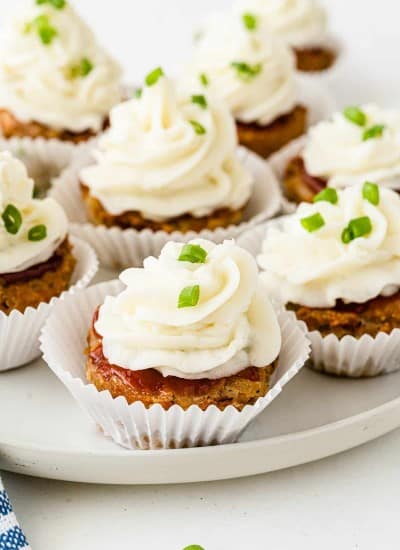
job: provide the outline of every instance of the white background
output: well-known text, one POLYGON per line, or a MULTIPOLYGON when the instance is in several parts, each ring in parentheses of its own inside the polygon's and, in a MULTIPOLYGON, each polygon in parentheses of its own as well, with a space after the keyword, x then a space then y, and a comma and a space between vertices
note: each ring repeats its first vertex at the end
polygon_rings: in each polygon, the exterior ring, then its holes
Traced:
MULTIPOLYGON (((99 487, 37 480, 4 473, 4 480, 13 499, 18 516, 35 550, 115 550, 119 548, 137 550, 181 550, 185 545, 199 543, 209 550, 241 549, 302 550, 394 550, 400 547, 398 532, 400 491, 400 431, 356 450, 310 465, 250 479, 185 486, 159 487, 99 487)), ((230 6, 229 0, 77 0, 75 5, 89 19, 104 43, 125 66, 128 81, 137 82, 153 67, 161 65, 168 71, 176 71, 189 56, 193 26, 210 10, 230 6)), ((327 0, 326 4, 330 12, 332 28, 345 42, 345 55, 334 74, 324 79, 341 104, 374 101, 399 106, 400 69, 399 54, 400 5, 398 0, 327 0)), ((17 4, 17 0, 0 0, 1 19, 17 4)))

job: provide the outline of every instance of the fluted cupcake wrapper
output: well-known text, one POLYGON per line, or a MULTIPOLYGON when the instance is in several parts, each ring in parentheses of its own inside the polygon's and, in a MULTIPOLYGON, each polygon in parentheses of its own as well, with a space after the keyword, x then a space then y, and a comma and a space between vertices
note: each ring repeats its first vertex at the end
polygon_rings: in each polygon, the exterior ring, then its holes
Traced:
POLYGON ((279 318, 283 339, 283 343, 278 366, 271 379, 271 389, 265 396, 258 399, 254 405, 248 405, 240 412, 230 405, 223 411, 212 405, 204 411, 193 404, 187 411, 176 405, 166 411, 158 404, 146 408, 140 401, 129 405, 124 397, 113 398, 109 391, 98 391, 94 385, 87 382, 85 375, 85 358, 86 337, 96 307, 103 302, 106 295, 115 295, 121 291, 124 286, 118 280, 96 285, 64 300, 56 305, 43 330, 41 337, 41 347, 45 361, 101 430, 116 443, 129 449, 150 449, 191 447, 234 442, 250 422, 258 415, 277 397, 284 387, 300 370, 309 356, 309 342, 305 335, 305 324, 297 322, 293 313, 281 312, 279 318))
POLYGON ((255 184, 252 196, 246 208, 243 223, 213 230, 204 230, 200 232, 191 231, 184 233, 177 231, 170 233, 162 231, 123 229, 116 227, 108 228, 104 226, 96 226, 88 222, 80 191, 79 178, 79 172, 83 167, 93 163, 92 154, 86 150, 76 157, 74 164, 55 180, 50 195, 62 205, 71 223, 70 228, 71 233, 87 241, 95 250, 103 266, 116 269, 122 269, 133 266, 140 266, 144 258, 151 255, 158 255, 165 244, 169 241, 187 242, 195 238, 203 238, 219 243, 227 239, 235 238, 246 230, 276 215, 281 209, 281 194, 279 185, 272 171, 263 159, 243 148, 239 148, 238 153, 243 163, 254 176, 255 184))
POLYGON ((394 372, 400 369, 400 329, 395 329, 389 334, 381 332, 375 337, 366 334, 359 338, 347 335, 340 339, 334 334, 324 336, 318 331, 309 332, 309 336, 312 346, 312 351, 309 364, 316 370, 336 375, 356 378, 363 377, 369 377, 394 372))
POLYGON ((15 310, 8 315, 0 311, 0 372, 24 365, 40 356, 39 335, 54 305, 65 297, 88 285, 98 270, 98 263, 95 253, 88 244, 78 238, 70 238, 73 248, 73 254, 77 261, 71 282, 70 288, 59 297, 55 297, 49 302, 43 302, 36 308, 28 307, 23 313, 15 310))
MULTIPOLYGON (((363 335, 360 339, 349 335, 339 339, 333 334, 326 336, 317 331, 307 333, 311 342, 310 366, 316 370, 340 376, 357 377, 368 377, 393 372, 400 369, 400 329, 395 329, 389 334, 381 332, 374 338, 369 335, 363 335)), ((262 242, 265 237, 267 228, 270 224, 280 224, 280 218, 245 233, 238 240, 238 244, 256 257, 261 252, 262 242)))
POLYGON ((9 151, 26 165, 29 174, 35 181, 36 191, 41 195, 45 194, 50 186, 52 179, 56 177, 74 161, 76 155, 79 155, 82 151, 91 149, 95 143, 95 139, 90 140, 79 144, 63 141, 57 139, 31 138, 27 137, 23 138, 18 137, 6 139, 0 135, 0 151, 9 151))

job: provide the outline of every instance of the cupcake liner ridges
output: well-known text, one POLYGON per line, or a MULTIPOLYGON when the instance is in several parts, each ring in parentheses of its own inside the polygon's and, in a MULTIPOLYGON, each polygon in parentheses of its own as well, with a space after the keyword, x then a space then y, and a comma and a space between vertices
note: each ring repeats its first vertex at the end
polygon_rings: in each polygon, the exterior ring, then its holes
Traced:
POLYGON ((35 181, 36 187, 39 192, 43 194, 49 187, 52 179, 56 177, 74 161, 75 157, 82 151, 93 147, 94 139, 80 144, 75 144, 68 142, 55 139, 51 139, 37 138, 33 139, 28 137, 22 138, 18 137, 7 139, 0 135, 0 151, 9 151, 16 157, 24 163, 27 168, 29 174, 35 181))
MULTIPOLYGON (((389 334, 381 332, 374 338, 368 335, 364 335, 358 339, 350 335, 339 339, 333 334, 324 337, 319 331, 308 332, 311 343, 311 354, 309 364, 316 370, 341 376, 356 377, 368 377, 393 372, 400 369, 400 329, 395 329, 389 334)), ((238 240, 238 245, 244 248, 254 256, 258 255, 261 251, 262 242, 265 237, 267 227, 272 223, 279 224, 279 218, 245 233, 238 240)))
POLYGON ((358 339, 349 335, 339 340, 335 335, 322 336, 319 332, 315 331, 308 333, 312 344, 312 351, 310 359, 310 366, 319 371, 340 376, 357 377, 369 377, 394 372, 400 369, 400 329, 395 329, 389 334, 381 332, 374 338, 368 335, 364 335, 358 339))
POLYGON ((231 406, 222 411, 211 405, 205 412, 194 405, 185 411, 176 405, 166 411, 158 404, 147 408, 139 402, 129 405, 123 396, 113 399, 108 391, 99 392, 94 385, 87 383, 85 376, 85 355, 86 337, 95 308, 104 301, 105 296, 114 295, 121 291, 124 286, 118 280, 96 285, 67 297, 56 305, 43 330, 41 337, 41 348, 46 362, 104 434, 118 444, 129 449, 149 449, 191 447, 234 442, 249 423, 273 401, 292 377, 296 375, 309 356, 309 342, 305 335, 305 325, 296 321, 292 313, 282 312, 278 315, 283 337, 283 343, 278 366, 271 380, 271 390, 253 405, 246 406, 241 413, 231 406))
POLYGON ((88 150, 80 152, 72 166, 63 172, 60 177, 56 179, 50 195, 63 206, 71 223, 70 229, 71 233, 87 241, 95 250, 102 265, 112 268, 119 269, 141 264, 144 258, 150 255, 158 255, 165 244, 171 240, 182 242, 187 242, 197 237, 211 240, 217 243, 236 237, 246 230, 276 215, 281 210, 281 195, 278 183, 271 169, 262 159, 243 148, 239 148, 239 154, 241 159, 254 176, 256 181, 254 191, 245 211, 245 221, 240 224, 214 230, 204 230, 199 233, 194 232, 182 233, 177 231, 170 234, 163 231, 154 232, 150 230, 139 231, 132 229, 108 228, 88 223, 80 191, 78 175, 83 166, 93 163, 92 154, 88 150))
POLYGON ((66 296, 88 285, 98 270, 98 262, 95 254, 88 244, 76 238, 70 238, 73 248, 73 253, 78 262, 73 275, 70 288, 59 297, 55 297, 48 303, 42 303, 36 308, 29 307, 22 313, 16 310, 12 311, 8 316, 0 311, 0 372, 27 364, 34 359, 40 356, 39 339, 40 332, 54 305, 66 296))

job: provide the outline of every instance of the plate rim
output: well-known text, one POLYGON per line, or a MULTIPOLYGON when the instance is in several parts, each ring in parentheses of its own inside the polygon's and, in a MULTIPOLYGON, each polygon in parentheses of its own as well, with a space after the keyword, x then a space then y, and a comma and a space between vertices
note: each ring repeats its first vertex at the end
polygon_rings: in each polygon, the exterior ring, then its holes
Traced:
MULTIPOLYGON (((65 455, 105 458, 123 458, 140 456, 155 457, 167 457, 180 455, 203 454, 236 450, 241 451, 249 450, 250 451, 268 445, 283 443, 296 439, 306 439, 342 428, 360 424, 370 419, 383 415, 393 409, 400 408, 400 396, 378 406, 333 422, 312 428, 261 439, 211 446, 175 449, 139 450, 131 450, 122 448, 115 444, 115 450, 97 451, 84 451, 77 449, 69 449, 53 448, 35 444, 24 445, 15 440, 3 440, 0 434, 0 458, 1 456, 1 447, 5 445, 29 452, 49 453, 61 453, 65 455)), ((398 427, 400 427, 400 414, 399 416, 398 427)), ((379 435, 370 439, 376 439, 379 435)))

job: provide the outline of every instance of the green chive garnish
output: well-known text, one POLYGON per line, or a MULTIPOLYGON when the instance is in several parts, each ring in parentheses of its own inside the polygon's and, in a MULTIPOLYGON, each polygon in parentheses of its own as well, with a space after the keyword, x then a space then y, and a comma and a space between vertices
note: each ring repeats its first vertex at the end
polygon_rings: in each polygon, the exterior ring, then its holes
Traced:
POLYGON ((357 107, 355 106, 349 106, 344 109, 343 113, 346 118, 351 122, 359 126, 363 127, 366 125, 367 121, 367 117, 364 112, 357 107))
POLYGON ((178 308, 194 307, 198 304, 200 295, 200 289, 199 285, 194 285, 196 286, 185 287, 181 292, 179 296, 178 303, 178 308))
POLYGON ((41 224, 36 226, 35 226, 29 230, 28 235, 28 240, 31 241, 35 241, 33 242, 44 240, 47 236, 47 229, 45 225, 41 224))
POLYGON ((22 224, 22 216, 19 210, 14 205, 10 204, 5 208, 2 214, 2 219, 4 223, 5 228, 7 232, 13 235, 17 234, 22 224))
POLYGON ((163 70, 160 66, 148 74, 145 79, 145 82, 147 86, 151 86, 155 85, 158 81, 164 74, 163 70))
POLYGON ((186 547, 182 550, 204 550, 204 548, 202 546, 198 545, 190 545, 186 547))
POLYGON ((369 182, 365 182, 363 186, 362 193, 363 198, 370 202, 372 204, 376 206, 379 204, 380 200, 380 192, 379 187, 377 184, 369 182))
POLYGON ((237 61, 231 63, 231 67, 235 69, 239 78, 247 82, 251 80, 255 77, 261 72, 262 68, 262 64, 250 65, 244 62, 235 62, 237 61))
POLYGON ((86 77, 93 69, 94 67, 92 63, 88 58, 85 57, 80 60, 79 64, 76 65, 70 68, 70 76, 72 79, 81 77, 82 78, 86 77))
POLYGON ((336 189, 328 187, 324 189, 314 197, 313 202, 315 203, 320 201, 324 201, 329 202, 332 204, 337 204, 338 202, 338 195, 336 189))
POLYGON ((208 105, 207 101, 204 95, 193 95, 191 99, 192 99, 192 103, 196 104, 203 108, 204 109, 206 109, 208 105))
POLYGON ((366 141, 370 139, 382 137, 385 127, 384 125, 380 124, 378 124, 364 131, 363 136, 363 141, 366 141))
POLYGON ((257 26, 257 18, 254 14, 248 13, 246 13, 242 15, 242 19, 244 24, 247 29, 247 30, 252 31, 256 30, 257 26))
POLYGON ((354 238, 349 228, 345 228, 342 233, 342 237, 341 235, 342 241, 345 245, 346 244, 350 243, 354 238))
POLYGON ((300 221, 303 228, 309 232, 313 232, 319 229, 325 225, 325 221, 321 214, 317 213, 306 218, 302 218, 300 221))
POLYGON ((203 73, 199 75, 199 79, 201 84, 205 87, 209 85, 209 80, 206 74, 204 73, 203 73))
POLYGON ((358 238, 362 237, 371 233, 372 229, 372 224, 370 218, 367 216, 363 216, 365 217, 356 218, 350 221, 347 227, 343 230, 342 235, 342 241, 345 245, 358 238))
POLYGON ((137 88, 139 89, 136 89, 134 93, 134 97, 137 97, 135 98, 140 99, 142 96, 143 91, 142 88, 137 88))
POLYGON ((207 257, 207 253, 200 245, 185 244, 182 249, 178 260, 187 262, 196 263, 205 263, 207 257))
POLYGON ((204 126, 199 123, 199 122, 194 120, 190 120, 189 122, 192 126, 194 129, 196 134, 201 135, 202 135, 206 134, 206 130, 204 126))
POLYGON ((47 3, 53 6, 54 8, 59 9, 59 10, 64 8, 66 4, 66 0, 36 0, 36 4, 39 5, 45 4, 47 3))
POLYGON ((26 33, 30 32, 34 27, 37 32, 39 37, 44 45, 49 45, 58 34, 57 30, 50 24, 50 21, 47 15, 41 15, 36 17, 32 22, 27 24, 25 28, 26 33))

